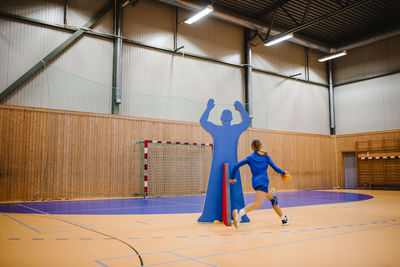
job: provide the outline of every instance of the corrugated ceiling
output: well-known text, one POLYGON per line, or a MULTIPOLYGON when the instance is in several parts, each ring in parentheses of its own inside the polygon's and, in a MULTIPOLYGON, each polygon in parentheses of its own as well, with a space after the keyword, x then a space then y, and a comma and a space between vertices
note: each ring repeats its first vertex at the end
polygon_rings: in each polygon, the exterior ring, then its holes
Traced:
POLYGON ((201 6, 212 4, 215 10, 224 13, 239 17, 269 27, 273 21, 272 30, 284 31, 292 29, 333 13, 352 5, 356 5, 356 7, 319 22, 294 33, 331 47, 337 47, 347 45, 365 38, 377 35, 389 30, 400 29, 400 0, 311 0, 238 0, 216 0, 212 1, 190 0, 185 0, 185 2, 201 6))

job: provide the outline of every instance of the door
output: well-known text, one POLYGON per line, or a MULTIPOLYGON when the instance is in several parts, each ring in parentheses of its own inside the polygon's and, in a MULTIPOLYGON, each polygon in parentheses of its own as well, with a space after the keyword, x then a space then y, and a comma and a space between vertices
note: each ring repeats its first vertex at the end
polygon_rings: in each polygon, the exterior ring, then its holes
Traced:
POLYGON ((355 152, 346 152, 344 153, 343 154, 344 158, 345 176, 345 188, 357 188, 357 174, 356 157, 355 152))

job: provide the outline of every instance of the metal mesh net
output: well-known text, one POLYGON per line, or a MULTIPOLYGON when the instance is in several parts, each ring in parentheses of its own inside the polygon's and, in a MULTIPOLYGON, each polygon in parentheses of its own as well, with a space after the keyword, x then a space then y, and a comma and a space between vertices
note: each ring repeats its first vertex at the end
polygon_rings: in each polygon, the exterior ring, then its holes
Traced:
POLYGON ((148 196, 166 196, 189 195, 195 195, 205 193, 207 185, 212 156, 212 150, 210 146, 187 145, 177 144, 162 144, 150 143, 148 149, 148 196))

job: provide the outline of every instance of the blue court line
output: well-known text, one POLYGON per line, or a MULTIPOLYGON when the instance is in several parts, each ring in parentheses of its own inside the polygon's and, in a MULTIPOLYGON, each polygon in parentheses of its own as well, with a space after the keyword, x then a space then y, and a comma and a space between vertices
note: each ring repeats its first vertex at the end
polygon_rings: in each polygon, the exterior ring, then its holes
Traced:
MULTIPOLYGON (((341 233, 332 234, 316 237, 297 240, 282 242, 261 246, 254 247, 250 248, 234 250, 229 252, 224 252, 216 254, 213 254, 197 257, 193 259, 201 259, 218 256, 241 252, 245 252, 253 250, 255 250, 263 248, 294 244, 304 242, 333 237, 350 234, 360 232, 369 231, 379 229, 387 228, 395 226, 400 226, 400 224, 391 224, 393 225, 388 225, 382 226, 366 229, 357 230, 341 233)), ((163 264, 167 264, 165 263, 161 263, 159 264, 153 264, 152 266, 160 265, 163 264)))
MULTIPOLYGON (((45 214, 58 219, 64 222, 71 223, 75 225, 76 226, 85 228, 87 230, 96 232, 97 234, 106 235, 102 233, 97 231, 90 227, 84 227, 82 224, 76 223, 70 220, 63 218, 59 216, 53 215, 43 211, 35 209, 34 208, 25 206, 21 204, 17 204, 17 205, 25 208, 34 210, 42 214, 45 214)), ((115 239, 127 245, 131 248, 136 252, 136 256, 139 256, 140 260, 141 260, 140 256, 136 250, 125 242, 117 238, 115 239)))
MULTIPOLYGON (((114 257, 103 259, 99 259, 93 260, 94 262, 99 264, 105 267, 109 267, 110 266, 102 262, 103 261, 117 260, 127 258, 136 257, 137 259, 138 255, 134 254, 130 254, 132 255, 128 255, 122 256, 114 257)), ((140 254, 141 257, 144 254, 140 254)), ((145 266, 147 266, 146 264, 145 266)))
POLYGON ((99 260, 94 260, 94 262, 104 267, 109 267, 109 266, 103 263, 99 260))
POLYGON ((52 217, 60 220, 65 222, 69 222, 85 228, 93 229, 94 231, 94 228, 88 225, 84 225, 74 221, 64 218, 63 217, 54 215, 37 209, 27 206, 20 204, 18 204, 18 205, 27 209, 32 210, 39 213, 51 216, 52 217))
POLYGON ((303 242, 321 239, 340 236, 355 233, 369 231, 379 229, 387 228, 395 226, 400 226, 400 224, 392 224, 390 225, 380 226, 372 228, 355 230, 347 232, 339 233, 332 234, 315 237, 297 240, 282 242, 277 243, 268 245, 261 246, 250 248, 244 249, 234 250, 228 253, 233 253, 242 252, 259 249, 261 248, 272 247, 276 246, 293 244, 303 242))
POLYGON ((43 233, 38 230, 18 220, 4 213, 1 214, 9 218, 22 225, 40 234, 41 234, 43 233))
MULTIPOLYGON (((272 235, 258 237, 238 240, 222 242, 207 244, 205 245, 193 246, 182 248, 144 253, 139 254, 142 256, 147 255, 151 255, 165 253, 169 253, 175 251, 181 251, 199 248, 206 247, 218 246, 220 245, 238 243, 262 239, 268 239, 284 235, 289 235, 302 234, 306 232, 313 232, 320 231, 315 228, 313 229, 302 229, 296 232, 291 232, 279 233, 272 235)), ((327 237, 337 236, 359 232, 391 227, 396 226, 400 226, 400 224, 388 224, 372 228, 356 230, 348 232, 333 234, 328 235, 320 237, 315 237, 314 239, 329 238, 327 237)), ((265 247, 272 246, 286 245, 286 244, 302 242, 313 240, 313 237, 308 239, 298 240, 285 242, 253 248, 249 248, 246 250, 252 250, 265 247)), ((93 260, 103 266, 108 266, 101 262, 104 261, 108 261, 122 258, 137 257, 137 255, 126 255, 126 256, 107 258, 93 260)), ((212 254, 194 258, 194 259, 198 259, 215 256, 221 255, 225 255, 232 252, 223 252, 221 253, 212 254)), ((162 263, 147 265, 144 266, 154 266, 179 262, 186 261, 183 259, 179 259, 181 260, 170 261, 162 263)), ((388 220, 396 220, 400 218, 400 217, 392 217, 394 218, 389 218, 378 220, 378 223, 388 220)), ((330 227, 326 227, 323 229, 346 227, 347 223, 343 225, 330 227)), ((365 225, 368 223, 354 223, 353 226, 360 225, 365 225)), ((263 232, 268 234, 271 232, 263 232)), ((371 221, 370 224, 376 221, 371 221)))
MULTIPOLYGON (((255 247, 251 248, 236 250, 234 250, 230 252, 223 252, 215 254, 211 254, 194 258, 195 259, 201 259, 213 257, 217 256, 226 255, 232 253, 244 252, 259 249, 268 247, 272 247, 284 245, 288 245, 298 243, 304 242, 321 239, 338 236, 350 234, 358 232, 360 232, 379 229, 392 227, 395 226, 399 226, 400 224, 396 224, 392 225, 389 225, 377 227, 366 229, 360 230, 356 230, 348 232, 333 234, 322 236, 312 238, 308 238, 304 239, 291 241, 281 242, 273 244, 255 247)), ((164 262, 166 263, 154 264, 148 266, 153 266, 174 263, 172 262, 164 262)), ((184 261, 185 260, 180 260, 180 262, 184 261)))
MULTIPOLYGON (((127 224, 124 224, 123 226, 119 225, 114 225, 110 223, 105 223, 107 224, 96 224, 92 226, 90 226, 92 230, 107 229, 119 229, 127 224)), ((86 230, 79 228, 72 228, 72 229, 65 227, 56 227, 56 229, 59 228, 66 228, 63 230, 49 230, 42 232, 45 234, 62 233, 77 232, 86 230)), ((153 225, 151 224, 138 221, 134 221, 145 225, 153 225)), ((128 226, 132 224, 133 223, 129 223, 128 226)), ((59 217, 62 218, 64 217, 59 217)))
POLYGON ((197 258, 192 258, 182 255, 175 253, 174 253, 171 251, 169 251, 170 254, 180 257, 187 260, 192 261, 205 265, 209 266, 216 267, 216 265, 211 264, 195 259, 197 258))

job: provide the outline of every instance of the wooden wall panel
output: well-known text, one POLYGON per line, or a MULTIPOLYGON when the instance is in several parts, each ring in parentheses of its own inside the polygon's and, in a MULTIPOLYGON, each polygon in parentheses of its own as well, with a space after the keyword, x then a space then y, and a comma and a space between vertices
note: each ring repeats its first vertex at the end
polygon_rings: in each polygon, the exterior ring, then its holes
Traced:
POLYGON ((344 162, 343 156, 343 152, 356 152, 356 142, 367 141, 377 141, 392 140, 396 140, 394 139, 400 140, 400 129, 396 129, 398 130, 393 130, 374 132, 360 133, 356 134, 340 135, 336 137, 336 145, 337 149, 336 158, 337 165, 336 167, 338 183, 337 183, 339 187, 345 187, 344 162))
MULTIPOLYGON (((131 196, 142 191, 140 179, 140 153, 137 141, 148 139, 211 143, 213 138, 197 123, 179 122, 65 111, 61 111, 0 105, 0 201, 30 199, 38 191, 48 191, 35 195, 40 198, 51 198, 55 196, 69 198, 98 197, 102 195, 109 196, 131 196), (47 150, 49 144, 47 170, 45 173, 47 150), (55 191, 69 193, 63 195, 51 193, 55 191)), ((400 130, 338 136, 333 136, 250 129, 241 136, 239 141, 238 154, 239 161, 252 152, 250 146, 252 139, 261 139, 276 165, 292 174, 292 181, 288 183, 281 182, 279 175, 270 168, 269 173, 272 185, 278 190, 313 189, 344 187, 343 152, 355 151, 356 141, 400 138, 400 130)), ((241 170, 244 191, 252 192, 250 168, 243 166, 241 170)))
POLYGON ((202 130, 199 124, 179 122, 150 120, 107 115, 51 110, 0 105, 1 140, 0 145, 0 200, 22 200, 34 198, 79 198, 109 196, 131 196, 142 191, 140 179, 140 157, 139 146, 136 141, 148 139, 186 141, 211 142, 210 136, 202 130))
MULTIPOLYGON (((264 148, 269 154, 277 166, 284 170, 289 171, 292 175, 292 179, 290 183, 281 182, 280 175, 269 168, 270 183, 278 190, 308 189, 327 188, 331 188, 334 186, 333 167, 332 163, 329 159, 333 157, 333 137, 323 135, 294 133, 253 129, 249 129, 239 142, 244 145, 239 150, 239 157, 252 153, 250 145, 253 139, 258 139, 264 144, 264 148)), ((250 180, 251 174, 248 167, 241 167, 248 169, 242 172, 242 176, 248 180, 245 184, 244 191, 252 191, 250 180)))

